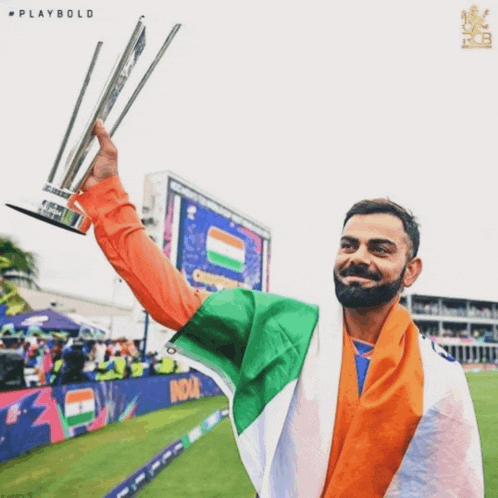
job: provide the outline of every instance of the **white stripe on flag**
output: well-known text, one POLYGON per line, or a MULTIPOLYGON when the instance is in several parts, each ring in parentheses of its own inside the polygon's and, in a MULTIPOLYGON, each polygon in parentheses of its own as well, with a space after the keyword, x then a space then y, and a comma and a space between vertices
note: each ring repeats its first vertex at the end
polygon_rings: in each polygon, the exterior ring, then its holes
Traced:
POLYGON ((95 403, 94 399, 86 400, 87 401, 67 403, 65 406, 65 416, 68 417, 81 414, 82 413, 86 413, 92 411, 94 411, 95 407, 95 403))
POLYGON ((207 237, 206 247, 207 251, 212 251, 223 256, 227 257, 240 262, 244 264, 245 258, 245 250, 231 245, 225 242, 219 240, 213 237, 207 237))

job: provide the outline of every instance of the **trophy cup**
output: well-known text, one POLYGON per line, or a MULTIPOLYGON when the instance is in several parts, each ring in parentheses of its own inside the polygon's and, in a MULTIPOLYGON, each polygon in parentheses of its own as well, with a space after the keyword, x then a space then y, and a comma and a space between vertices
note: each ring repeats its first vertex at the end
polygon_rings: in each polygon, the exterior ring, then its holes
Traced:
MULTIPOLYGON (((107 81, 81 137, 70 153, 64 167, 61 168, 61 160, 90 80, 103 43, 99 41, 96 47, 76 103, 67 129, 46 183, 36 199, 25 202, 7 203, 6 205, 20 212, 73 232, 86 234, 91 224, 90 220, 75 204, 75 196, 91 171, 95 157, 86 169, 83 164, 95 139, 91 131, 97 119, 106 119, 114 105, 132 70, 145 47, 145 27, 142 16, 138 21, 125 49, 116 64, 107 81)), ((156 56, 134 91, 113 125, 109 133, 112 136, 125 116, 179 29, 181 25, 175 24, 156 56)))

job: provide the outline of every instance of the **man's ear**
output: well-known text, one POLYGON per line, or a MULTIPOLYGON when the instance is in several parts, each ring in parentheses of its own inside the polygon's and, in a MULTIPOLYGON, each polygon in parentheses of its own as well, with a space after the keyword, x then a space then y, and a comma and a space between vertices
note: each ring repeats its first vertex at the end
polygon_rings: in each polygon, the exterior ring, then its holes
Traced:
POLYGON ((406 288, 410 287, 417 279, 422 271, 423 267, 421 258, 416 257, 409 261, 406 267, 405 273, 403 279, 403 286, 406 288))

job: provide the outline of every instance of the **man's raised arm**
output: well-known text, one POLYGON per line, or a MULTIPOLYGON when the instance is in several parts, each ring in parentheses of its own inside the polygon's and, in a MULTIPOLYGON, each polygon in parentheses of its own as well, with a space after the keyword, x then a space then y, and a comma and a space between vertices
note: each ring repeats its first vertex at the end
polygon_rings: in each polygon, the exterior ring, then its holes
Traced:
POLYGON ((121 277, 125 279, 137 298, 156 321, 177 331, 190 320, 209 293, 192 288, 183 277, 147 235, 134 206, 130 202, 118 178, 117 151, 100 119, 94 126, 94 132, 98 139, 101 148, 93 166, 92 171, 82 187, 83 193, 78 195, 76 199, 93 222, 97 241, 109 261, 121 277))

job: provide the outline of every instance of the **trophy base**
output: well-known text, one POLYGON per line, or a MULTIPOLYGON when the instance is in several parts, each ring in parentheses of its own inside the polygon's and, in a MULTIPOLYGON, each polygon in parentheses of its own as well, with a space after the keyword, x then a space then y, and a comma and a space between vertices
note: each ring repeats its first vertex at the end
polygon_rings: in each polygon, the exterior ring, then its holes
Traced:
POLYGON ((38 205, 30 203, 18 203, 16 204, 6 203, 7 206, 17 211, 53 225, 75 233, 85 235, 91 224, 89 218, 82 213, 69 208, 58 203, 50 202, 45 200, 38 205))

